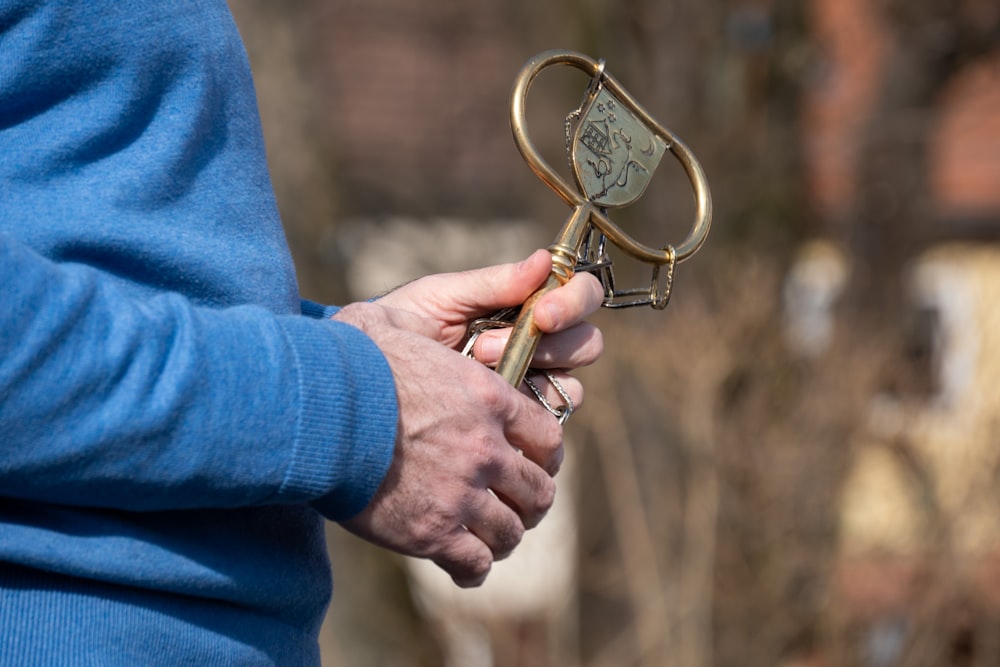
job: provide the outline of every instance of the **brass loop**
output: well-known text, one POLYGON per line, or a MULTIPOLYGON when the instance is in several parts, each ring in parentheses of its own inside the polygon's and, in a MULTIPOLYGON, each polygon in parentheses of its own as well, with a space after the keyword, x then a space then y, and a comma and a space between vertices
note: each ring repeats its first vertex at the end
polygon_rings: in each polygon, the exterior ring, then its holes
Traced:
POLYGON ((712 205, 709 186, 701 166, 689 148, 666 128, 658 123, 615 79, 604 71, 604 62, 573 51, 555 50, 541 53, 528 61, 518 75, 511 95, 510 122, 517 148, 533 173, 552 189, 572 208, 589 208, 590 219, 615 245, 639 260, 659 265, 682 261, 694 254, 705 241, 711 225, 712 205), (539 73, 549 66, 568 65, 581 70, 591 77, 593 85, 603 85, 653 132, 663 140, 672 154, 681 164, 693 188, 696 208, 694 221, 685 239, 671 253, 636 242, 592 204, 547 163, 534 146, 527 134, 526 101, 528 90, 539 73))

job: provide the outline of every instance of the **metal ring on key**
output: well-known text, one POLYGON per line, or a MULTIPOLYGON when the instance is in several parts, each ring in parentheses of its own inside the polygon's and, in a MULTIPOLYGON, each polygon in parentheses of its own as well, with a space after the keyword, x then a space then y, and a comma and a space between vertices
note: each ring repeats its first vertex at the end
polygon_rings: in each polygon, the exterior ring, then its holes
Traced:
POLYGON ((604 72, 604 63, 573 51, 555 50, 542 53, 529 60, 518 75, 511 96, 510 121, 516 145, 531 170, 572 208, 587 206, 590 202, 546 162, 535 148, 527 134, 526 111, 526 97, 531 84, 542 70, 554 65, 569 65, 581 70, 603 86, 654 134, 664 142, 667 149, 682 166, 693 188, 696 208, 694 221, 685 239, 673 247, 674 258, 669 249, 649 247, 632 239, 596 207, 590 213, 592 222, 620 249, 641 261, 661 265, 674 261, 680 262, 694 254, 705 241, 711 225, 712 207, 709 186, 702 168, 688 147, 668 130, 657 122, 614 78, 604 72))

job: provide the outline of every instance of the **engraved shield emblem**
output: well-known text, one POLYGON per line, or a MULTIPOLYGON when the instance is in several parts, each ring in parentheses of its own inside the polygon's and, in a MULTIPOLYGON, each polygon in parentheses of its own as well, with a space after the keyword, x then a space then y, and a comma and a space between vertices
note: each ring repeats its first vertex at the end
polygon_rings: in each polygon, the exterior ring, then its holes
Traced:
POLYGON ((665 141, 646 127, 630 111, 605 89, 601 88, 584 106, 576 120, 571 137, 571 166, 580 192, 590 201, 605 207, 621 207, 634 202, 645 190, 651 177, 668 147, 665 141))

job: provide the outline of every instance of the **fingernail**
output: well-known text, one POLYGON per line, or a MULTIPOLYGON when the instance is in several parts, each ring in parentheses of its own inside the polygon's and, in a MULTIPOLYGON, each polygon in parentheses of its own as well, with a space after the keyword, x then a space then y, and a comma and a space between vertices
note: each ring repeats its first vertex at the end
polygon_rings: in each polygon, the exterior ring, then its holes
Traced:
POLYGON ((479 338, 479 351, 476 356, 480 360, 487 363, 491 363, 497 360, 501 356, 503 348, 503 343, 501 339, 497 337, 484 335, 479 338))
POLYGON ((535 311, 536 318, 540 316, 543 321, 545 321, 550 329, 554 329, 558 327, 560 323, 560 310, 549 302, 544 304, 537 304, 535 311))

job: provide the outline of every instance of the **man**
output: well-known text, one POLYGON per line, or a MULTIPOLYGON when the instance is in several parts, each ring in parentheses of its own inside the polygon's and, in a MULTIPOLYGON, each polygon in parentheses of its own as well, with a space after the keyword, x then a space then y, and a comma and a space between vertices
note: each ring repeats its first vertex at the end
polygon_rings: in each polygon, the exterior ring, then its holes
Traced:
MULTIPOLYGON (((318 664, 317 635, 331 589, 322 528, 323 516, 389 549, 434 560, 462 586, 477 585, 547 511, 562 453, 562 429, 550 414, 486 367, 498 358, 503 334, 482 337, 471 360, 455 351, 471 318, 524 300, 549 271, 547 253, 539 252, 520 263, 414 281, 376 301, 335 309, 300 300, 266 170, 252 81, 238 34, 223 0, 165 0, 125 3, 114 0, 10 0, 0 5, 0 550, 0 665, 318 664)), ((580 320, 599 306, 600 290, 591 276, 581 276, 547 297, 537 308, 538 324, 548 334, 534 360, 541 366, 563 370, 595 361, 601 350, 600 333, 580 320)), ((575 402, 583 398, 579 382, 559 374, 575 402)))

